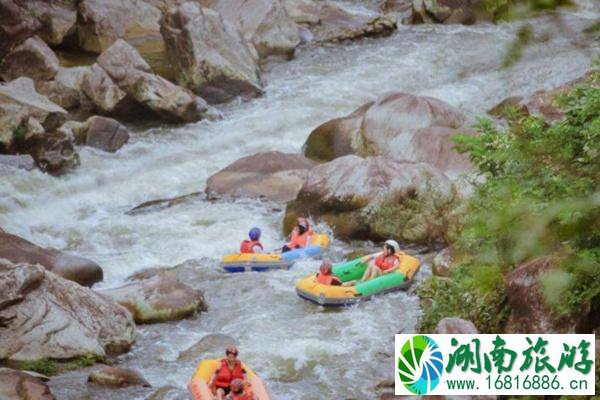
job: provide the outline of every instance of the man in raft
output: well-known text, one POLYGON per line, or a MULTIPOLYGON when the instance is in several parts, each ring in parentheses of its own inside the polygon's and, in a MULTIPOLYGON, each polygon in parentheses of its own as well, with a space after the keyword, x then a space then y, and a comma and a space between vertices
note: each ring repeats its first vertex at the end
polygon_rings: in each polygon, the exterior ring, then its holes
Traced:
POLYGON ((211 389, 214 385, 217 400, 224 400, 225 396, 230 393, 232 382, 237 379, 242 380, 242 384, 246 379, 246 373, 237 357, 239 353, 238 349, 232 345, 226 348, 226 358, 221 359, 221 366, 215 371, 208 384, 211 389))
MULTIPOLYGON (((400 247, 396 241, 389 239, 384 244, 382 253, 376 256, 371 256, 368 260, 367 258, 368 265, 360 281, 363 282, 377 277, 386 274, 394 272, 400 268, 400 255, 398 254, 400 247)), ((358 282, 355 280, 344 283, 343 286, 352 286, 358 282)))
POLYGON ((333 285, 338 286, 342 284, 341 280, 336 276, 332 274, 332 265, 331 261, 326 259, 321 263, 319 271, 316 278, 317 282, 324 285, 333 285))
POLYGON ((240 249, 241 253, 263 253, 263 246, 260 241, 261 231, 258 227, 253 227, 249 232, 249 240, 245 240, 241 242, 240 249))
POLYGON ((282 252, 292 251, 291 250, 307 247, 311 242, 312 237, 313 233, 306 218, 298 217, 296 225, 292 231, 290 240, 287 244, 282 247, 282 252))

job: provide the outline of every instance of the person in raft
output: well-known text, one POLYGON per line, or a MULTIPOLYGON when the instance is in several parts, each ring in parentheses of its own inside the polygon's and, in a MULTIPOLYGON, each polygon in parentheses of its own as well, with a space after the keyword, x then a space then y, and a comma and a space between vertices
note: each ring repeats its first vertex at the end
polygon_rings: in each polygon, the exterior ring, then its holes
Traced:
MULTIPOLYGON (((393 272, 399 269, 400 265, 400 255, 398 254, 400 247, 396 241, 390 239, 384 243, 383 250, 379 255, 370 257, 368 260, 368 265, 360 281, 363 282, 377 277, 386 274, 393 272)), ((355 279, 354 281, 350 281, 343 284, 345 286, 354 286, 357 282, 355 279)))
POLYGON ((224 398, 231 390, 231 385, 234 380, 238 379, 242 380, 242 382, 246 380, 246 373, 237 357, 239 353, 238 349, 234 345, 226 347, 226 358, 221 359, 221 366, 215 371, 208 384, 210 388, 214 387, 217 400, 224 400, 224 398))
POLYGON ((249 231, 249 239, 243 240, 240 246, 240 253, 263 253, 263 246, 260 241, 261 231, 259 228, 255 227, 249 231))
POLYGON ((240 379, 234 379, 231 383, 231 390, 229 394, 225 398, 225 400, 254 400, 254 396, 250 393, 246 393, 245 388, 244 381, 240 379))
POLYGON ((340 286, 342 283, 340 279, 336 276, 332 274, 332 264, 330 260, 324 260, 320 266, 319 271, 316 277, 317 282, 321 284, 328 285, 340 286))
POLYGON ((282 247, 282 252, 285 252, 305 247, 311 243, 312 235, 313 233, 306 218, 298 217, 296 225, 292 231, 290 240, 287 244, 282 247))

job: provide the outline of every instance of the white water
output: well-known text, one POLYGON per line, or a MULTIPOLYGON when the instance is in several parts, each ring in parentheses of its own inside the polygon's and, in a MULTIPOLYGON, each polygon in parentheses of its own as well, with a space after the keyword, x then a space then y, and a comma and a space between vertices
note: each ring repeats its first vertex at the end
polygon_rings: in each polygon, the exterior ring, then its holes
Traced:
MULTIPOLYGON (((174 362, 179 352, 209 333, 225 333, 237 338, 244 358, 266 379, 275 399, 375 398, 373 387, 379 380, 392 378, 393 332, 414 330, 418 303, 413 293, 396 293, 357 307, 329 312, 299 300, 292 289, 298 278, 315 270, 317 262, 304 262, 288 272, 225 277, 213 271, 221 254, 234 250, 251 226, 261 226, 266 247, 273 248, 283 240, 280 231, 283 212, 270 204, 248 201, 210 203, 199 200, 156 212, 127 217, 124 212, 141 202, 203 190, 207 177, 238 158, 261 151, 274 150, 298 152, 311 130, 322 122, 342 115, 388 91, 397 90, 437 97, 476 117, 505 97, 550 88, 577 77, 590 68, 593 53, 574 46, 571 37, 556 34, 548 41, 530 46, 519 63, 510 70, 501 69, 501 59, 516 30, 516 24, 497 26, 400 26, 397 33, 388 38, 302 51, 295 60, 271 67, 266 74, 266 95, 250 102, 226 106, 224 120, 135 132, 129 144, 113 155, 87 148, 81 149, 82 166, 70 175, 56 179, 38 172, 0 170, 0 227, 42 245, 62 249, 96 260, 106 272, 103 287, 117 286, 135 271, 154 266, 172 266, 191 259, 204 278, 196 285, 204 290, 211 310, 199 318, 170 324, 140 327, 141 337, 132 353, 122 357, 123 362, 140 370, 155 387, 170 384, 183 388, 194 367, 174 362)), ((588 0, 579 10, 565 14, 565 23, 577 32, 600 15, 598 1, 588 0)), ((129 398, 133 395, 81 393, 83 383, 52 385, 59 398, 129 398)), ((551 32, 557 29, 546 19, 540 19, 537 28, 551 32)), ((349 246, 336 242, 334 256, 349 246)))

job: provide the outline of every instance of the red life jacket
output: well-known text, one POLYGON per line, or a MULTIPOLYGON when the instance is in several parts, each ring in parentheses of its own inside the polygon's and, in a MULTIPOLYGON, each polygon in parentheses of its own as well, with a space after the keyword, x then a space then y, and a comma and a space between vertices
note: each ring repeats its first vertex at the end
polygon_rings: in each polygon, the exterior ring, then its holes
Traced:
POLYGON ((259 240, 255 240, 257 241, 243 240, 240 247, 240 252, 243 253, 254 253, 254 252, 253 248, 258 245, 262 251, 263 247, 259 240))
POLYGON ((234 364, 233 370, 229 369, 226 359, 221 359, 221 365, 217 373, 215 381, 215 386, 223 388, 229 388, 232 380, 237 379, 244 379, 244 371, 239 360, 236 360, 234 364))
POLYGON ((340 279, 336 276, 331 274, 327 274, 327 275, 321 273, 317 273, 317 282, 321 284, 328 285, 340 285, 341 283, 340 279))
POLYGON ((304 234, 300 234, 297 228, 292 231, 290 241, 287 245, 290 249, 303 248, 308 245, 308 238, 313 235, 313 231, 309 228, 304 234))
POLYGON ((390 269, 394 267, 395 262, 393 258, 394 258, 399 261, 400 261, 400 257, 396 254, 394 254, 390 257, 386 257, 384 256, 386 255, 382 254, 381 255, 377 257, 375 261, 375 265, 380 268, 382 272, 390 269), (391 258, 393 259, 391 260, 389 259, 391 258))

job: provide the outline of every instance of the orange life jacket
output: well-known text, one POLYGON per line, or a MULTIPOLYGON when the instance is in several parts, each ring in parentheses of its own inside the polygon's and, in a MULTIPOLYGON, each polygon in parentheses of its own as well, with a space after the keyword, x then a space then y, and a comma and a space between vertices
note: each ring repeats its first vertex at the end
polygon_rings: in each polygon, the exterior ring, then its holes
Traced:
POLYGON ((244 371, 239 360, 236 360, 234 364, 233 370, 230 370, 228 365, 226 359, 221 359, 221 365, 217 373, 215 381, 215 386, 222 388, 229 388, 232 380, 237 379, 244 379, 244 371))
POLYGON ((321 284, 328 285, 334 285, 332 284, 340 285, 341 283, 340 279, 336 276, 331 274, 327 274, 327 275, 321 273, 317 273, 317 282, 321 284))
POLYGON ((245 393, 239 394, 230 393, 230 394, 225 397, 225 400, 251 400, 251 397, 245 393))
POLYGON ((375 265, 381 269, 381 271, 386 271, 394 267, 395 263, 395 259, 399 261, 400 261, 400 257, 396 254, 394 254, 390 257, 386 257, 383 253, 381 255, 377 257, 375 261, 375 265))
POLYGON ((291 240, 287 245, 290 249, 303 248, 308 245, 308 238, 313 235, 312 229, 308 229, 304 234, 300 234, 297 228, 294 228, 291 234, 291 240))
POLYGON ((243 240, 240 247, 240 252, 243 253, 254 253, 253 247, 258 246, 259 246, 262 251, 263 247, 259 240, 252 241, 250 240, 243 240))

